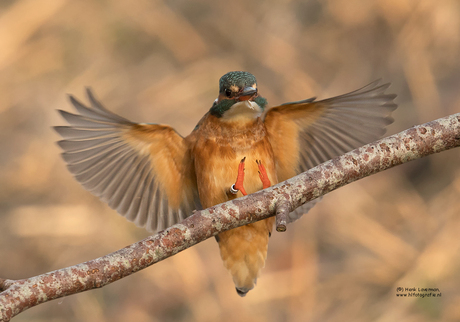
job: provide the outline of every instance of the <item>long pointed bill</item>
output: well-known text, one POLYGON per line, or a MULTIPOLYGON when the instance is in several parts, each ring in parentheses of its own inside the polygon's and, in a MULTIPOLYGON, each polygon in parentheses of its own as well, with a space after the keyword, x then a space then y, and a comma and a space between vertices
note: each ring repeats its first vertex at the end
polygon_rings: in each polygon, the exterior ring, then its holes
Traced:
POLYGON ((238 97, 238 100, 241 101, 245 101, 250 100, 253 96, 257 94, 257 89, 253 87, 247 87, 243 89, 243 90, 238 97))

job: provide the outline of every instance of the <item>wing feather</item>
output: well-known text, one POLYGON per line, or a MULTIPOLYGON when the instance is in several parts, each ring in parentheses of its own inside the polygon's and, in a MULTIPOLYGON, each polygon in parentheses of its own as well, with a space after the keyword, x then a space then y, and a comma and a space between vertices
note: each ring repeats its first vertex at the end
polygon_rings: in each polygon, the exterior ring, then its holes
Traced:
POLYGON ((88 88, 87 93, 91 107, 86 106, 70 95, 70 101, 79 114, 59 111, 61 115, 70 125, 54 127, 63 139, 57 143, 63 150, 62 156, 69 170, 83 186, 129 220, 151 231, 161 230, 176 223, 191 214, 194 209, 200 208, 195 181, 188 153, 187 142, 169 126, 154 124, 137 124, 106 110, 88 88))
MULTIPOLYGON (((394 121, 389 114, 395 110, 397 106, 393 101, 397 95, 384 93, 390 87, 390 83, 380 85, 378 80, 358 90, 339 96, 319 101, 314 98, 306 100, 284 104, 270 109, 266 112, 264 121, 275 155, 278 178, 282 181, 340 155, 379 138, 386 132, 386 127, 394 121)), ((308 203, 295 212, 298 214, 291 214, 291 219, 296 220, 299 214, 309 210, 315 203, 308 203)))

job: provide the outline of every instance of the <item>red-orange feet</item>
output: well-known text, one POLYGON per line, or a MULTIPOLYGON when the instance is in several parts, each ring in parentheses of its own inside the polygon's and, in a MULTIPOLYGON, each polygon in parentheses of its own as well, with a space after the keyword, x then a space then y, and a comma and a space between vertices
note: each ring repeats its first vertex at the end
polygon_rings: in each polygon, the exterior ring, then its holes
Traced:
POLYGON ((245 197, 247 194, 243 186, 244 178, 244 165, 246 157, 244 157, 240 162, 238 169, 238 173, 236 181, 236 183, 230 187, 230 191, 232 194, 236 194, 239 190, 245 197))
POLYGON ((256 160, 259 170, 259 176, 263 184, 263 189, 265 189, 271 186, 271 183, 269 179, 265 168, 263 165, 261 160, 256 160))

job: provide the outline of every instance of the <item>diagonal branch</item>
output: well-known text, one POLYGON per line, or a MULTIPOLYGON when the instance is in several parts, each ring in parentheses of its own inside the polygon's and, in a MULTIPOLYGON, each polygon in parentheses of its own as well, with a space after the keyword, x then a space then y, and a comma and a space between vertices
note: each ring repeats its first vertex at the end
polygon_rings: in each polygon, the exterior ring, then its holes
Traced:
POLYGON ((326 162, 295 177, 262 191, 197 212, 180 223, 134 244, 97 259, 30 278, 19 280, 0 279, 0 314, 0 321, 9 321, 12 317, 33 306, 61 297, 104 286, 158 262, 221 232, 273 216, 277 214, 277 230, 284 231, 288 220, 288 213, 305 203, 347 184, 370 175, 412 160, 460 146, 460 113, 408 129, 400 133, 364 146, 332 160, 326 162))

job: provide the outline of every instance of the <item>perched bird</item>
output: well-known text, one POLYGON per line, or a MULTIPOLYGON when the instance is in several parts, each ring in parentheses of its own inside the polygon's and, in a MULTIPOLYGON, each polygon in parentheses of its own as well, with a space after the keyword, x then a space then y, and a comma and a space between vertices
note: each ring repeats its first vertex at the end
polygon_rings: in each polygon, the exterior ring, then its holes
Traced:
MULTIPOLYGON (((184 138, 168 125, 135 123, 106 110, 88 89, 87 94, 91 107, 87 107, 71 96, 70 100, 79 114, 58 111, 70 125, 54 128, 64 138, 57 143, 64 151, 62 155, 70 171, 83 186, 135 224, 153 231, 165 229, 192 214, 193 210, 206 208, 263 189, 294 176, 332 158, 376 139, 385 134, 385 127, 393 121, 389 114, 398 107, 393 102, 396 95, 384 93, 391 84, 379 85, 378 81, 350 93, 319 101, 312 98, 268 108, 266 99, 259 95, 256 78, 248 72, 234 71, 223 75, 219 82, 219 94, 212 106, 189 135, 184 138)), ((243 296, 253 288, 266 259, 268 242, 274 222, 274 217, 218 234, 217 239, 224 265, 231 273, 238 294, 243 296)), ((296 220, 314 204, 308 203, 290 215, 290 220, 296 220)))

